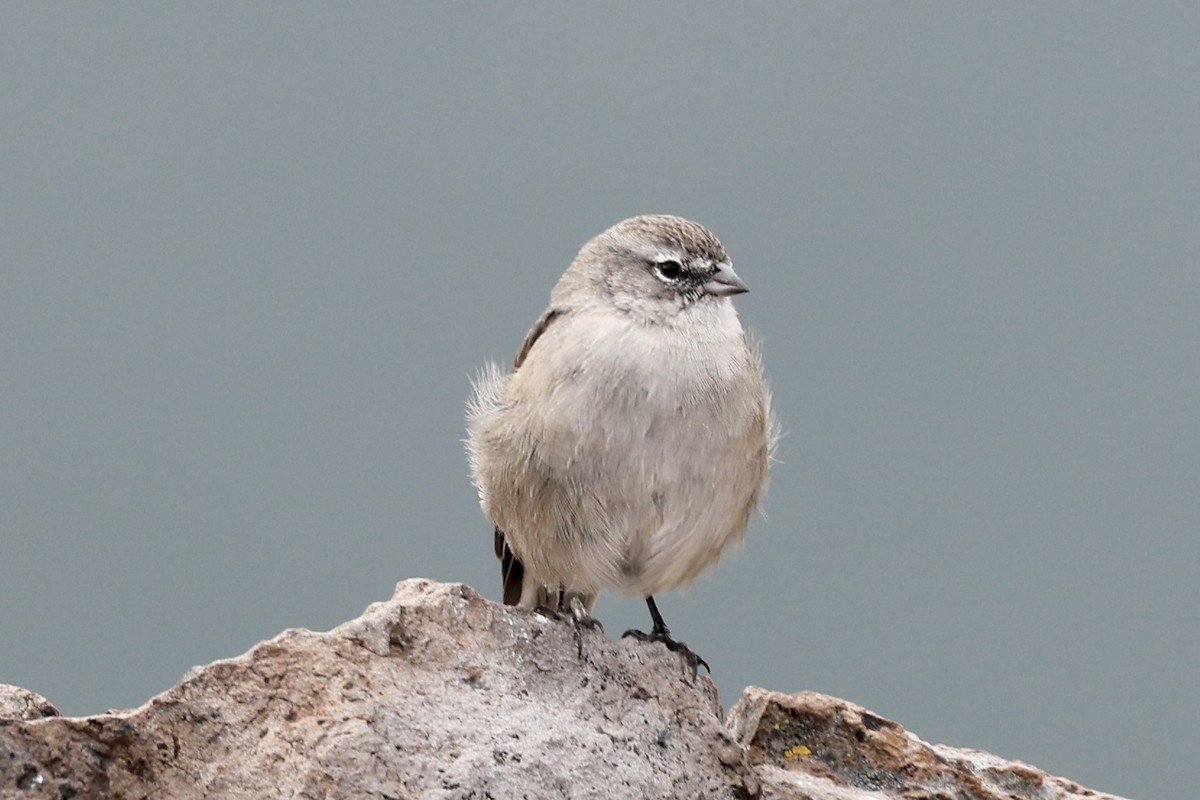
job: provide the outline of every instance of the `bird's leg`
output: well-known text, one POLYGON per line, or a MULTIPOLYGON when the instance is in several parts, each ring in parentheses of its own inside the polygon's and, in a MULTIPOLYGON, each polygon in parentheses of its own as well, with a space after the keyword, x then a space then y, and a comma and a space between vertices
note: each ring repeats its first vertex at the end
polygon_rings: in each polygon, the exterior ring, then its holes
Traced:
POLYGON ((556 593, 556 600, 552 606, 549 593, 544 587, 538 590, 538 602, 533 611, 538 614, 555 620, 562 621, 567 619, 564 604, 564 588, 560 585, 556 593))
POLYGON ((679 653, 691 668, 694 678, 699 666, 703 666, 707 672, 711 672, 708 664, 682 642, 677 641, 672 638, 652 596, 648 595, 646 601, 652 620, 652 630, 648 633, 637 630, 629 630, 624 633, 623 637, 631 637, 641 641, 661 642, 671 651, 679 653))
MULTIPOLYGON (((583 659, 583 644, 582 633, 583 629, 594 630, 598 629, 603 633, 603 626, 588 612, 587 605, 579 595, 571 594, 567 603, 576 641, 578 657, 583 659)), ((560 604, 564 595, 560 592, 560 604)))
POLYGON ((583 644, 582 633, 583 629, 603 631, 603 626, 588 611, 588 604, 581 595, 568 591, 560 584, 557 591, 555 604, 550 607, 548 594, 542 598, 543 602, 535 608, 535 612, 555 620, 571 622, 573 629, 573 633, 579 658, 583 659, 583 644))

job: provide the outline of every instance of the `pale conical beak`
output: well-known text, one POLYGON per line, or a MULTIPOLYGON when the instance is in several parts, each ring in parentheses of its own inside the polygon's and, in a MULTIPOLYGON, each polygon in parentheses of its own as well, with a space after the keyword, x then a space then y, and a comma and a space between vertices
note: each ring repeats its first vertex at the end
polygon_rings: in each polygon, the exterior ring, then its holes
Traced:
POLYGON ((703 284, 704 291, 709 294, 720 297, 728 296, 748 292, 749 288, 737 275, 729 264, 724 264, 719 266, 717 270, 709 280, 703 284))

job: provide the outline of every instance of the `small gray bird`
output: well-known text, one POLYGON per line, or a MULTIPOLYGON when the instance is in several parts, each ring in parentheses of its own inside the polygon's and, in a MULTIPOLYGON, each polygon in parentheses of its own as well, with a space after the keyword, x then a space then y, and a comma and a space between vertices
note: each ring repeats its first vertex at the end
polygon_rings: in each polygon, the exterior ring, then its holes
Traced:
POLYGON ((507 376, 492 363, 478 377, 468 409, 468 456, 483 510, 495 527, 495 550, 501 561, 505 604, 569 613, 576 627, 596 625, 589 614, 600 591, 609 588, 645 597, 653 621, 650 633, 626 632, 640 639, 659 641, 686 657, 693 669, 704 661, 671 637, 652 595, 689 584, 702 571, 715 565, 725 547, 742 540, 749 517, 765 493, 776 432, 759 356, 744 334, 730 296, 747 291, 720 242, 703 225, 672 215, 647 215, 624 220, 585 244, 552 291, 550 304, 526 336, 507 376))

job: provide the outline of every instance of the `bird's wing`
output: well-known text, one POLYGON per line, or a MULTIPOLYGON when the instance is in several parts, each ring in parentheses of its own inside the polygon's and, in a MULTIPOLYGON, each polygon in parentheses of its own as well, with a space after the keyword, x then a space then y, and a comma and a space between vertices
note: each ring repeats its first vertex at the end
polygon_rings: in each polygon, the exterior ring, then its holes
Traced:
POLYGON ((524 566, 516 557, 508 545, 502 531, 497 527, 494 534, 495 555, 501 560, 502 570, 503 601, 505 605, 517 605, 520 600, 523 588, 524 566))
MULTIPOLYGON (((501 568, 503 591, 503 602, 507 605, 516 605, 520 600, 523 589, 524 567, 507 543, 504 533, 497 526, 494 531, 494 542, 495 554, 501 561, 501 568)), ((521 366, 534 344, 553 322, 565 313, 564 309, 548 308, 534 324, 525 337, 513 363, 514 371, 521 366)))
POLYGON ((534 324, 527 334, 513 362, 513 370, 518 369, 525 360, 529 352, 537 340, 547 329, 551 323, 565 314, 565 310, 551 307, 546 310, 534 324))

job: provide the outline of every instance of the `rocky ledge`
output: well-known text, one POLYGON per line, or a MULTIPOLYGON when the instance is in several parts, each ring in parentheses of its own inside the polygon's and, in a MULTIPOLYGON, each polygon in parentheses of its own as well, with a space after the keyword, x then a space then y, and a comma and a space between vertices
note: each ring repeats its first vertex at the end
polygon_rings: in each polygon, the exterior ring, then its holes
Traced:
POLYGON ((45 699, 23 689, 0 685, 0 798, 210 797, 373 798, 804 798, 808 800, 965 799, 974 800, 1117 800, 1026 765, 981 752, 925 743, 899 725, 850 702, 814 693, 785 694, 750 687, 723 720, 715 688, 705 676, 693 677, 677 655, 660 646, 586 633, 581 662, 569 625, 488 601, 466 586, 411 580, 400 583, 391 601, 371 605, 362 616, 325 633, 291 629, 242 655, 194 669, 179 684, 135 710, 78 718, 62 717, 45 699))

